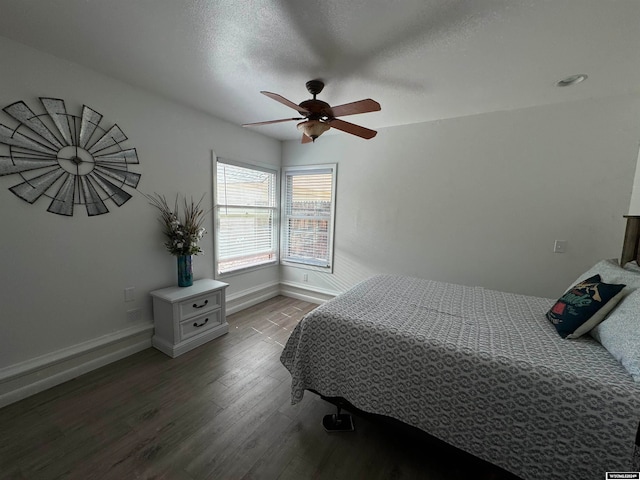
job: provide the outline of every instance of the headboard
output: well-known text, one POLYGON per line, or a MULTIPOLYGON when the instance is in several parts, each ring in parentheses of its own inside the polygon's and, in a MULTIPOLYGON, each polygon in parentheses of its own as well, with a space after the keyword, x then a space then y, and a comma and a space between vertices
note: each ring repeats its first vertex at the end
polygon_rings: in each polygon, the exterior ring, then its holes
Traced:
POLYGON ((631 261, 636 260, 640 265, 640 216, 625 216, 627 223, 624 240, 620 263, 622 266, 631 261))

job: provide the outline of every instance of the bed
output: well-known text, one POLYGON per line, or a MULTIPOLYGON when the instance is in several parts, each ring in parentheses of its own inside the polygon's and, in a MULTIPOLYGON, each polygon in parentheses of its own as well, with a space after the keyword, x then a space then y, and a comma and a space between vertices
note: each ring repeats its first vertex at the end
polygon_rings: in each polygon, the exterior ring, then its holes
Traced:
MULTIPOLYGON (((546 316, 556 300, 394 275, 376 275, 311 311, 292 332, 280 359, 292 376, 292 401, 297 404, 308 389, 325 397, 340 397, 360 410, 397 419, 528 480, 556 478, 576 479, 603 478, 605 471, 640 471, 638 456, 640 409, 640 372, 635 379, 631 372, 640 358, 633 346, 637 334, 621 331, 613 316, 622 316, 627 329, 637 327, 640 302, 640 271, 600 262, 584 275, 599 271, 606 277, 619 274, 639 282, 626 287, 625 295, 608 317, 590 333, 574 339, 563 339, 546 316), (620 341, 611 342, 611 332, 624 337, 623 353, 614 350, 620 341)), ((628 224, 622 259, 639 259, 640 224, 635 216, 628 224)))

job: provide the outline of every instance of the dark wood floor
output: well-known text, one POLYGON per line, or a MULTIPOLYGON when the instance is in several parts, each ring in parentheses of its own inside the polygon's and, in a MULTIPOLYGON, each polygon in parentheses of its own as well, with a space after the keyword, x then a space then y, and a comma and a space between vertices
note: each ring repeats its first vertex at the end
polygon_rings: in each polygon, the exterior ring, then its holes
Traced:
POLYGON ((323 415, 334 412, 335 408, 309 392, 302 403, 290 405, 290 376, 279 361, 279 356, 293 326, 316 305, 284 297, 277 297, 229 317, 230 333, 173 360, 154 349, 149 349, 24 400, 0 409, 0 479, 165 479, 169 480, 222 479, 420 479, 439 480, 512 478, 487 464, 425 436, 411 434, 400 428, 361 417, 355 417, 356 433, 327 434, 320 425, 323 415))

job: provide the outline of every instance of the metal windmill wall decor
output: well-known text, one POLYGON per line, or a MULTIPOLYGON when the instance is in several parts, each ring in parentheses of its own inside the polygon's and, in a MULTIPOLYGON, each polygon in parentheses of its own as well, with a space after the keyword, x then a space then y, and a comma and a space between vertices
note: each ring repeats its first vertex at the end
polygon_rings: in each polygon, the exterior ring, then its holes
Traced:
POLYGON ((80 116, 67 113, 64 101, 60 99, 40 97, 40 101, 46 113, 37 115, 22 100, 3 108, 4 112, 20 123, 13 129, 0 123, 0 144, 5 144, 0 154, 0 176, 16 174, 22 178, 21 182, 8 189, 31 205, 43 195, 51 199, 47 212, 72 217, 75 205, 84 205, 89 217, 109 213, 104 201, 111 200, 119 207, 132 197, 123 187, 137 188, 141 175, 129 170, 130 166, 139 164, 136 148, 123 148, 122 143, 128 139, 116 124, 105 130, 99 126, 103 116, 84 104, 80 116))

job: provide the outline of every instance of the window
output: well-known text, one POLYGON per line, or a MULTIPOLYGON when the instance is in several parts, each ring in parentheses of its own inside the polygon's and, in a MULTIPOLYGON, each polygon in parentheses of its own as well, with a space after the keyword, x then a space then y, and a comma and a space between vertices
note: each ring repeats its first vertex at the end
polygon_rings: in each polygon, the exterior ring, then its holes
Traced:
POLYGON ((282 226, 281 263, 286 265, 303 266, 324 271, 332 269, 334 212, 335 200, 335 178, 336 164, 305 167, 291 167, 283 169, 282 226))
POLYGON ((216 246, 215 251, 217 276, 255 267, 276 264, 278 260, 278 235, 277 174, 275 170, 218 159, 216 167, 215 192, 216 203, 214 211, 215 215, 216 246))

